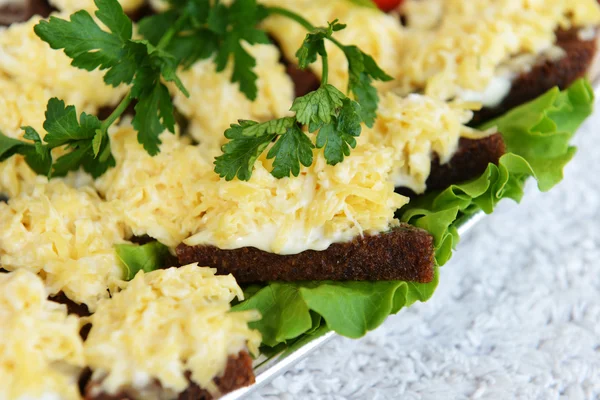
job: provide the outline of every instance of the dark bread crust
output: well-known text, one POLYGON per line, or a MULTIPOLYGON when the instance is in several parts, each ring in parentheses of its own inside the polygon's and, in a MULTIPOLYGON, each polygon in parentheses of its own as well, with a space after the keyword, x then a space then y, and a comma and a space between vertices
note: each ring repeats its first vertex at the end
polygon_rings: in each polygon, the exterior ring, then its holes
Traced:
POLYGON ((529 72, 521 74, 513 82, 510 92, 498 106, 493 108, 485 108, 475 113, 474 117, 470 123, 471 126, 476 126, 503 114, 511 109, 534 99, 556 86, 562 90, 566 88, 577 79, 587 76, 598 52, 596 40, 581 40, 578 35, 578 29, 574 29, 557 32, 557 45, 565 51, 566 55, 560 59, 555 61, 546 60, 535 66, 529 72))
POLYGON ((76 303, 70 299, 62 291, 57 294, 48 298, 50 300, 62 304, 66 305, 69 314, 75 314, 81 317, 85 317, 91 315, 88 308, 85 304, 80 304, 76 303))
MULTIPOLYGON (((478 140, 461 138, 459 142, 459 148, 450 161, 444 164, 440 164, 439 159, 436 154, 432 161, 430 175, 426 182, 427 191, 436 190, 442 190, 448 188, 450 185, 464 182, 479 176, 484 172, 490 163, 497 165, 501 156, 506 153, 506 146, 500 133, 497 133, 478 140)), ((412 198, 418 195, 411 190, 403 187, 399 187, 395 190, 401 194, 412 198)))
MULTIPOLYGON (((222 395, 226 394, 239 388, 251 385, 256 381, 252 367, 252 359, 246 351, 242 351, 236 355, 228 357, 226 368, 222 377, 216 377, 214 381, 222 395)), ((98 386, 99 382, 89 381, 81 386, 84 387, 84 400, 143 400, 139 395, 128 390, 124 390, 116 394, 112 395, 102 392, 92 396, 92 394, 98 386)), ((196 384, 190 380, 190 375, 188 372, 189 387, 183 392, 178 395, 175 395, 174 399, 181 400, 212 400, 213 396, 207 391, 201 388, 196 384)), ((158 382, 154 382, 148 389, 160 393, 163 389, 158 382)), ((89 380, 92 373, 88 370, 85 374, 89 380)), ((164 398, 164 395, 156 398, 164 398)))
POLYGON ((24 4, 6 5, 0 7, 0 26, 6 26, 14 23, 27 21, 35 15, 40 15, 45 18, 48 17, 52 10, 52 9, 46 0, 25 0, 24 4))
POLYGON ((436 156, 432 162, 432 168, 431 173, 426 183, 428 190, 444 189, 448 187, 452 184, 463 182, 479 176, 484 172, 490 163, 497 165, 501 156, 506 153, 506 147, 501 134, 497 133, 484 138, 476 140, 472 139, 461 138, 459 142, 459 149, 448 163, 440 165, 439 158, 436 156))
POLYGON ((433 279, 434 269, 434 254, 433 237, 426 231, 407 224, 402 224, 390 231, 376 235, 359 237, 350 242, 333 244, 323 251, 308 250, 295 255, 282 255, 270 253, 251 247, 228 250, 223 250, 213 246, 187 246, 182 244, 177 247, 176 252, 180 263, 184 265, 196 262, 200 265, 217 268, 219 274, 232 274, 239 283, 275 281, 331 280, 349 281, 372 280, 399 280, 428 283, 433 279))

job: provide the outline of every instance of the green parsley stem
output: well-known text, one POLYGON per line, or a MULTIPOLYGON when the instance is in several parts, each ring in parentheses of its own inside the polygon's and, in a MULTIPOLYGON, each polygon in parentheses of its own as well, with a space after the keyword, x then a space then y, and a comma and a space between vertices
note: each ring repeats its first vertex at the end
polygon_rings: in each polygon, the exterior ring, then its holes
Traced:
POLYGON ((321 87, 326 86, 328 82, 328 75, 329 69, 328 64, 328 56, 326 55, 321 55, 322 63, 322 72, 321 87))
MULTIPOLYGON (((122 100, 112 113, 111 113, 107 119, 102 122, 101 127, 102 132, 106 133, 109 127, 124 113, 127 108, 131 103, 133 99, 130 92, 122 100)), ((175 22, 163 36, 159 42, 156 48, 163 49, 169 44, 172 39, 180 30, 182 26, 186 21, 188 17, 187 14, 184 14, 175 22)))
MULTIPOLYGON (((316 29, 310 22, 303 17, 287 9, 279 7, 267 7, 268 14, 280 15, 288 18, 300 24, 309 31, 316 29)), ((327 56, 322 56, 323 60, 323 72, 322 85, 327 84, 328 70, 328 63, 327 56)), ((342 50, 346 47, 340 42, 336 39, 332 37, 326 38, 329 40, 342 50)))
POLYGON ((310 31, 314 30, 315 28, 309 21, 305 19, 301 16, 295 13, 284 8, 278 7, 267 7, 268 14, 275 14, 283 16, 293 20, 301 25, 310 31))
MULTIPOLYGON (((314 30, 316 28, 310 22, 298 14, 295 13, 284 8, 278 7, 267 7, 268 14, 274 14, 283 16, 293 20, 301 25, 310 31, 314 30)), ((333 37, 329 37, 328 39, 333 43, 339 48, 343 50, 345 47, 343 44, 333 37)))
POLYGON ((187 20, 188 16, 185 12, 184 14, 179 17, 175 22, 165 33, 162 37, 157 45, 157 48, 164 50, 168 45, 172 39, 181 29, 187 20))
POLYGON ((108 118, 103 121, 100 128, 102 132, 106 133, 108 129, 125 111, 130 104, 132 100, 131 91, 126 97, 122 99, 118 106, 115 109, 109 116, 108 118))

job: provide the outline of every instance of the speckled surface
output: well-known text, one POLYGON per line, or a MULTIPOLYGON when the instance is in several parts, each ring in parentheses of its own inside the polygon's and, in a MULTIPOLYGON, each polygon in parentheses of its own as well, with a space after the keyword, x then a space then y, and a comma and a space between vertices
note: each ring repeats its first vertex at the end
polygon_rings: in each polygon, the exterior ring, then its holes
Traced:
POLYGON ((579 132, 575 140, 580 152, 567 168, 564 181, 548 193, 541 193, 531 184, 520 206, 507 200, 490 216, 477 225, 461 243, 454 257, 442 270, 440 285, 432 300, 424 304, 418 304, 388 319, 384 325, 361 340, 351 340, 338 337, 252 396, 251 400, 270 399, 549 399, 600 399, 600 114, 596 113, 579 132))

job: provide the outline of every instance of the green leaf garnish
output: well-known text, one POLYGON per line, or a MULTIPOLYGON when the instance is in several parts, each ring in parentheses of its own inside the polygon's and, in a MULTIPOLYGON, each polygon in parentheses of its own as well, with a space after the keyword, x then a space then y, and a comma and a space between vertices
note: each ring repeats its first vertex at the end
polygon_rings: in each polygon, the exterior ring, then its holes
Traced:
POLYGON ((251 128, 257 129, 258 122, 240 120, 238 124, 232 124, 230 128, 226 130, 225 135, 230 141, 222 147, 223 154, 215 159, 215 172, 227 180, 233 180, 236 176, 241 180, 249 180, 252 172, 255 161, 277 135, 277 133, 266 130, 260 135, 244 134, 244 131, 251 128))
POLYGON ((296 99, 295 100, 290 110, 296 112, 296 119, 302 124, 307 125, 311 123, 315 124, 330 123, 332 118, 336 113, 338 108, 342 107, 343 100, 347 98, 344 94, 332 85, 328 84, 321 87, 316 90, 296 99))
POLYGON ((290 175, 298 176, 300 172, 300 164, 309 167, 313 161, 313 154, 312 150, 314 146, 310 139, 303 133, 297 125, 294 125, 276 142, 267 155, 267 159, 274 159, 272 175, 277 178, 289 177, 290 175))
POLYGON ((361 125, 362 119, 360 115, 361 107, 357 102, 346 98, 337 116, 333 118, 331 122, 322 126, 318 132, 316 144, 317 148, 324 148, 324 155, 328 164, 335 165, 343 161, 344 157, 350 155, 350 148, 355 148, 356 144, 355 137, 359 136, 362 129, 361 125))
POLYGON ((257 29, 257 25, 267 16, 266 9, 254 0, 235 0, 230 5, 206 0, 197 0, 193 1, 172 1, 170 11, 145 18, 139 22, 140 33, 153 44, 157 45, 166 32, 180 21, 184 21, 177 29, 169 44, 165 49, 179 60, 182 65, 189 67, 196 61, 214 56, 218 73, 223 71, 231 61, 233 65, 231 81, 239 84, 240 90, 248 99, 253 100, 257 97, 257 76, 254 70, 257 61, 244 47, 243 43, 254 44, 265 44, 271 42, 263 30, 257 29))
POLYGON ((124 280, 132 280, 139 271, 150 272, 161 268, 168 267, 165 264, 170 256, 168 247, 156 241, 142 245, 130 244, 121 244, 115 246, 115 250, 123 268, 124 272, 124 280))
MULTIPOLYGON (((392 79, 380 69, 372 58, 354 46, 344 46, 332 37, 334 33, 346 27, 335 20, 326 27, 312 27, 296 54, 301 68, 306 68, 320 56, 323 62, 324 77, 321 86, 316 90, 294 100, 290 110, 295 112, 295 116, 261 123, 252 122, 243 127, 231 126, 239 131, 228 130, 225 135, 230 140, 222 149, 224 154, 215 159, 215 172, 229 180, 236 178, 249 181, 256 160, 272 141, 276 141, 267 154, 267 159, 274 159, 272 175, 278 178, 300 175, 300 165, 309 166, 313 163, 313 148, 324 148, 323 154, 328 164, 335 165, 343 161, 357 144, 356 139, 361 133, 363 122, 370 126, 374 123, 378 100, 377 91, 371 84, 374 79, 381 80, 392 79), (355 95, 357 102, 351 99, 333 85, 327 83, 328 58, 324 40, 330 40, 343 50, 349 60, 350 74, 348 89, 355 95), (300 126, 306 127, 310 133, 317 132, 315 144, 304 132, 300 126), (249 135, 255 139, 250 141, 249 135)), ((286 10, 271 7, 270 12, 289 17, 306 26, 310 24, 298 16, 286 10)))
POLYGON ((87 11, 78 11, 67 20, 52 16, 48 21, 42 20, 34 28, 35 33, 55 49, 63 49, 72 60, 73 66, 90 71, 96 69, 105 70, 104 80, 108 85, 116 86, 123 84, 131 85, 130 92, 106 121, 101 121, 95 116, 82 114, 78 123, 74 106, 65 107, 64 103, 56 101, 49 102, 44 127, 48 133, 44 140, 50 148, 64 146, 69 152, 56 160, 52 168, 51 176, 59 176, 81 167, 96 178, 116 163, 110 152, 110 146, 107 133, 108 129, 125 110, 132 100, 138 100, 132 125, 138 132, 138 140, 151 155, 158 154, 160 142, 159 135, 166 130, 175 133, 174 109, 170 95, 163 81, 173 82, 185 95, 189 95, 176 74, 178 60, 171 54, 145 40, 132 40, 133 23, 116 0, 94 0, 98 10, 94 13, 103 26, 99 25, 87 11))

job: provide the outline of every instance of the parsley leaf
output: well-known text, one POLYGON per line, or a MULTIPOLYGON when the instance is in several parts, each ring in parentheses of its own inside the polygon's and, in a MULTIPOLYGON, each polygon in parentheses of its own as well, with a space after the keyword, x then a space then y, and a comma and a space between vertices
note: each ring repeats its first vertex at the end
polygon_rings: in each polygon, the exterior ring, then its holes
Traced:
POLYGON ((294 176, 298 176, 300 172, 300 163, 307 167, 311 165, 313 161, 313 154, 312 149, 315 147, 311 141, 297 125, 293 125, 286 133, 281 136, 267 154, 267 159, 274 158, 272 175, 277 178, 290 177, 290 173, 294 176))
POLYGON ((281 135, 285 133, 289 128, 293 127, 296 123, 295 119, 291 117, 278 118, 280 119, 271 120, 266 122, 249 125, 243 129, 243 136, 260 136, 268 134, 274 134, 281 135))
POLYGON ((73 66, 91 71, 97 68, 104 69, 110 68, 120 63, 123 56, 123 44, 132 38, 132 21, 125 15, 120 4, 114 0, 94 0, 98 10, 95 14, 101 22, 109 28, 110 33, 102 30, 87 11, 83 10, 72 14, 69 21, 52 16, 48 21, 42 20, 34 27, 34 32, 54 49, 63 49, 68 56, 73 59, 72 64, 73 66))
POLYGON ((53 148, 72 143, 75 141, 92 139, 95 134, 95 130, 100 127, 100 122, 96 117, 83 113, 81 116, 83 126, 78 122, 75 106, 65 106, 64 101, 53 98, 48 101, 46 115, 46 119, 43 126, 48 133, 44 139, 52 149, 53 148))
POLYGON ((362 107, 362 116, 364 121, 367 126, 372 127, 376 116, 379 98, 376 90, 372 85, 373 80, 388 81, 393 79, 384 72, 376 63, 372 57, 365 53, 355 46, 343 46, 342 49, 345 54, 349 64, 349 77, 348 90, 353 93, 356 99, 362 107))
MULTIPOLYGON (((51 159, 49 151, 46 147, 37 145, 41 140, 33 144, 15 139, 9 137, 0 132, 0 162, 4 161, 9 158, 17 154, 20 154, 24 156, 27 163, 37 174, 46 175, 50 174, 51 164, 51 159)), ((39 136, 33 128, 27 127, 26 130, 25 138, 32 140, 37 136, 39 140, 39 136)))
POLYGON ((222 146, 223 154, 215 159, 215 172, 229 181, 234 179, 236 176, 241 180, 249 180, 251 176, 254 164, 260 155, 278 134, 267 131, 266 129, 262 135, 254 136, 243 133, 249 128, 256 127, 258 123, 254 121, 239 120, 237 124, 232 124, 230 128, 226 130, 225 137, 231 141, 222 146))
POLYGON ((218 2, 212 3, 208 0, 194 0, 192 1, 171 1, 171 9, 161 14, 144 18, 140 23, 140 33, 155 46, 167 31, 182 18, 186 21, 178 27, 166 50, 175 56, 182 65, 189 67, 198 60, 214 56, 217 72, 223 72, 231 60, 233 64, 231 81, 239 84, 240 91, 250 100, 255 100, 258 92, 256 81, 258 77, 254 71, 256 60, 244 47, 243 42, 251 45, 271 43, 266 33, 256 27, 267 15, 265 7, 257 4, 256 0, 235 0, 229 5, 218 2))
POLYGON ((290 110, 296 112, 296 119, 301 123, 305 125, 312 123, 316 124, 323 123, 329 123, 337 108, 341 107, 346 96, 334 86, 327 84, 314 91, 309 93, 304 96, 295 99, 290 110))
POLYGON ((346 25, 338 23, 338 19, 328 23, 328 27, 323 27, 315 28, 307 34, 300 49, 297 51, 296 55, 299 61, 299 65, 301 69, 306 69, 308 65, 317 61, 317 55, 323 56, 327 56, 327 53, 325 49, 325 38, 331 38, 334 32, 344 29, 346 25))
MULTIPOLYGON (((77 170, 81 166, 95 178, 101 175, 109 168, 115 165, 115 161, 110 152, 110 143, 108 138, 97 139, 98 135, 103 136, 100 131, 101 121, 95 116, 82 113, 78 122, 75 106, 66 106, 62 100, 52 98, 48 102, 44 127, 47 133, 44 139, 49 149, 64 146, 71 151, 58 158, 53 165, 52 176, 64 176, 70 171, 77 170)), ((30 128, 26 128, 26 132, 31 138, 39 135, 28 132, 30 128)))
POLYGON ((32 143, 10 138, 0 133, 0 162, 16 154, 24 155, 27 163, 35 172, 49 177, 62 176, 81 167, 95 178, 103 174, 109 168, 115 165, 115 161, 110 152, 110 142, 108 138, 96 139, 102 133, 99 131, 101 124, 97 117, 82 113, 78 122, 75 106, 65 106, 64 102, 53 97, 48 103, 44 128, 47 132, 43 141, 36 130, 28 126, 21 128, 25 131, 24 139, 34 141, 32 143), (70 151, 60 157, 53 163, 51 150, 59 147, 63 147, 70 151))
POLYGON ((150 155, 156 155, 160 151, 159 146, 161 143, 159 136, 166 128, 170 131, 174 133, 175 120, 173 112, 173 106, 168 89, 159 80, 155 85, 146 92, 144 92, 135 108, 136 113, 132 123, 138 134, 138 140, 150 155))
POLYGON ((323 125, 318 132, 316 143, 317 148, 324 148, 324 155, 328 164, 335 165, 343 161, 345 156, 350 156, 350 148, 355 148, 356 144, 355 137, 360 136, 362 119, 360 115, 361 111, 360 105, 354 101, 346 98, 338 116, 333 118, 331 123, 323 125))
POLYGON ((228 7, 221 3, 217 3, 210 11, 208 18, 208 26, 211 31, 218 35, 216 59, 217 71, 221 73, 226 67, 230 58, 233 58, 233 69, 231 81, 239 83, 241 91, 251 100, 255 100, 257 96, 256 74, 253 70, 256 65, 256 60, 243 48, 242 41, 251 44, 269 44, 270 40, 264 31, 256 28, 257 24, 266 17, 265 9, 257 4, 256 0, 236 0, 228 7))

